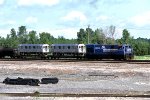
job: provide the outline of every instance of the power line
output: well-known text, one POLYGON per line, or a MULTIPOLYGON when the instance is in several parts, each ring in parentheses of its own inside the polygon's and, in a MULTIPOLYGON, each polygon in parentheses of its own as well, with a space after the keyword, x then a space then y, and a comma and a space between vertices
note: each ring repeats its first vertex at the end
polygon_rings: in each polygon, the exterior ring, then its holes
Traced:
POLYGON ((88 31, 87 29, 88 33, 88 45, 89 43, 89 29, 90 25, 88 25, 88 31))

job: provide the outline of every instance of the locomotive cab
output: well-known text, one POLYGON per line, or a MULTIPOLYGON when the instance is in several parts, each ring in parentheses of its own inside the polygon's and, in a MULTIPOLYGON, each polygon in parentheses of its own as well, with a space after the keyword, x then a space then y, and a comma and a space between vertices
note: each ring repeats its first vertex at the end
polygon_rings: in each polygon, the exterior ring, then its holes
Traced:
POLYGON ((122 48, 124 52, 124 60, 129 60, 134 58, 133 48, 129 45, 124 44, 123 46, 122 44, 122 48))

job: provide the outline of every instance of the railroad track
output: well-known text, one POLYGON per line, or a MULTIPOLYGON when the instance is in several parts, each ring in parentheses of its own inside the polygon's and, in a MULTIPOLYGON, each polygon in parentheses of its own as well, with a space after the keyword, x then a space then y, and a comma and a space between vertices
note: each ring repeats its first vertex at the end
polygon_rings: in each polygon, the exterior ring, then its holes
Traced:
POLYGON ((103 94, 104 93, 96 94, 87 94, 89 93, 85 94, 81 94, 80 93, 78 94, 61 93, 42 93, 37 92, 33 93, 0 93, 0 96, 16 97, 28 97, 26 96, 35 97, 135 97, 146 98, 150 98, 150 94, 133 94, 129 93, 123 94, 108 94, 110 93, 106 94, 107 93, 103 94))
POLYGON ((5 59, 0 59, 0 61, 37 61, 35 60, 42 61, 51 61, 56 62, 54 61, 61 62, 83 62, 81 61, 90 62, 94 62, 101 63, 99 62, 108 63, 132 63, 130 64, 134 63, 132 64, 137 63, 135 64, 140 63, 146 63, 150 64, 150 60, 115 60, 111 59, 109 60, 105 59, 101 60, 89 59, 91 60, 87 59, 72 59, 74 58, 70 59, 59 59, 55 60, 47 59, 31 59, 33 58, 25 59, 19 59, 7 58, 5 59))

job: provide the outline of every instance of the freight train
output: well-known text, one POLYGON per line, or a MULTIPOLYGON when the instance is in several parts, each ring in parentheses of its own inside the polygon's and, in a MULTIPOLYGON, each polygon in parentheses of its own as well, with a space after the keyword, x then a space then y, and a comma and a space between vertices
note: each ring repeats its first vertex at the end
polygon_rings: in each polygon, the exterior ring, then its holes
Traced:
POLYGON ((45 58, 52 59, 69 58, 86 59, 109 59, 128 60, 133 59, 134 55, 133 48, 128 44, 118 45, 114 45, 96 44, 86 44, 88 45, 82 44, 54 44, 50 45, 46 44, 20 44, 19 43, 18 48, 14 49, 9 48, 9 49, 6 48, 0 49, 0 57, 3 58, 7 56, 9 56, 12 58, 42 58, 47 59, 45 58))

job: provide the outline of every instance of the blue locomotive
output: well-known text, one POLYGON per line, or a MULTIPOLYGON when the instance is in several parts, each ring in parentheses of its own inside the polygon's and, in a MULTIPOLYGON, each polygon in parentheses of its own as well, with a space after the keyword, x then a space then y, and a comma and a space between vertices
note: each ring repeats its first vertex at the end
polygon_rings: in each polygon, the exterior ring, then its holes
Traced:
POLYGON ((130 45, 126 44, 120 45, 109 45, 93 44, 87 44, 86 47, 86 58, 91 59, 115 59, 122 60, 120 59, 127 60, 133 59, 134 55, 133 53, 133 49, 130 45))

